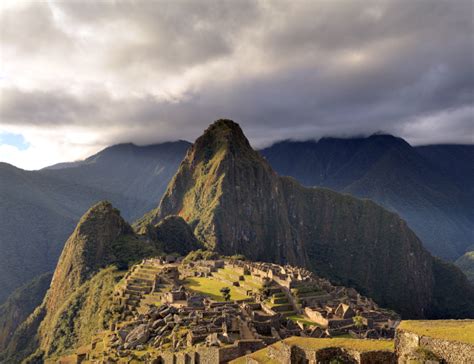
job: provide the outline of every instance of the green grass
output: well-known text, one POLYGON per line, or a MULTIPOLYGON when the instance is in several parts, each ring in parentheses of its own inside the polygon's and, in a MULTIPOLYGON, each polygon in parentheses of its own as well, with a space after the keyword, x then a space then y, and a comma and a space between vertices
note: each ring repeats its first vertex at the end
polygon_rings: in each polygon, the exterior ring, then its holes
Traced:
POLYGON ((283 342, 288 345, 297 345, 304 348, 311 349, 319 349, 331 347, 341 347, 356 350, 360 352, 375 351, 394 351, 394 342, 391 340, 375 340, 361 339, 339 338, 325 338, 319 339, 300 337, 293 337, 283 340, 283 342))
POLYGON ((308 318, 303 315, 289 315, 291 316, 287 316, 287 318, 295 322, 301 322, 306 325, 320 326, 320 325, 312 321, 308 318))
POLYGON ((249 357, 255 360, 259 363, 264 364, 276 364, 280 362, 276 360, 269 357, 268 352, 268 348, 264 348, 248 355, 240 357, 234 360, 229 362, 231 364, 243 364, 247 363, 247 357, 249 357))
POLYGON ((48 327, 42 327, 44 335, 43 341, 47 348, 46 352, 48 356, 53 356, 62 355, 75 347, 90 343, 92 337, 100 331, 106 329, 108 325, 113 319, 112 304, 111 297, 115 286, 124 275, 124 271, 118 271, 116 267, 109 267, 102 270, 78 288, 64 303, 60 308, 48 327))
POLYGON ((240 284, 245 290, 250 289, 257 290, 261 288, 262 284, 253 279, 254 278, 250 275, 244 275, 244 281, 239 281, 239 278, 240 274, 236 273, 232 268, 223 268, 218 270, 217 275, 231 282, 238 281, 240 284))
MULTIPOLYGON (((276 343, 271 346, 278 349, 276 350, 281 350, 281 345, 296 345, 303 348, 315 350, 332 347, 341 347, 354 350, 361 352, 378 351, 394 351, 394 341, 378 340, 347 339, 345 338, 320 339, 297 337, 292 337, 276 343)), ((272 364, 280 362, 268 356, 268 347, 242 357, 230 362, 232 364, 242 364, 246 363, 247 356, 262 364, 272 364)))
POLYGON ((242 291, 233 286, 230 285, 226 282, 220 281, 214 278, 204 278, 200 277, 196 278, 188 278, 185 283, 186 286, 193 291, 207 296, 214 300, 219 301, 224 301, 220 289, 224 287, 230 287, 231 300, 239 300, 248 298, 242 291))
POLYGON ((474 320, 408 320, 400 322, 399 329, 406 331, 412 332, 416 334, 441 339, 466 343, 474 345, 474 320))

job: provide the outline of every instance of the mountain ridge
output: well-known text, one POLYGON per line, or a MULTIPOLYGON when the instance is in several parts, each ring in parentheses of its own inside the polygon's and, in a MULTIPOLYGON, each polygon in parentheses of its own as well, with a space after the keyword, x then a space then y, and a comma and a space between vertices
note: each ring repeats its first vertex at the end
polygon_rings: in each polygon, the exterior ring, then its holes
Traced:
POLYGON ((420 154, 419 150, 430 150, 434 148, 437 156, 444 155, 444 146, 411 147, 408 143, 397 137, 375 135, 371 137, 351 139, 327 138, 319 141, 278 143, 260 151, 279 174, 292 176, 305 185, 325 187, 341 192, 350 193, 357 197, 369 198, 387 208, 400 214, 418 234, 427 248, 436 255, 449 259, 457 259, 473 241, 474 215, 470 211, 474 210, 474 199, 469 196, 473 193, 468 181, 474 181, 474 173, 464 166, 474 164, 474 153, 468 151, 474 151, 474 146, 456 146, 454 150, 461 150, 456 157, 443 157, 449 162, 437 163, 436 157, 426 158, 427 151, 420 154), (456 171, 449 172, 450 165, 456 165, 456 171), (457 160, 456 164, 450 162, 457 160))

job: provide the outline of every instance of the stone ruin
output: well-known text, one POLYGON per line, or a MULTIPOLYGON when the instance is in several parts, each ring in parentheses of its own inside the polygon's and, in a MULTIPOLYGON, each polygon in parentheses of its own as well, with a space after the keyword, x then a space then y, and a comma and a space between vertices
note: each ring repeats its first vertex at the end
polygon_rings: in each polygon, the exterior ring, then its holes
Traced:
POLYGON ((116 292, 115 299, 126 308, 122 317, 126 319, 124 325, 112 325, 111 349, 120 357, 129 357, 136 351, 152 348, 164 354, 156 362, 172 355, 176 359, 186 348, 186 356, 198 355, 202 358, 212 352, 219 359, 231 360, 279 341, 294 336, 322 338, 345 334, 360 338, 393 338, 393 331, 399 317, 379 309, 374 302, 350 288, 334 286, 327 280, 316 276, 307 270, 302 268, 265 263, 256 263, 228 260, 202 260, 185 264, 167 263, 161 258, 144 260, 127 274, 124 285, 116 292), (261 289, 247 290, 248 299, 240 301, 217 302, 187 289, 183 283, 186 277, 211 277, 223 268, 230 268, 236 275, 235 281, 228 281, 229 285, 240 286, 244 276, 249 276, 266 287, 266 298, 261 289), (143 304, 149 296, 161 302, 161 306, 143 304), (287 317, 296 315, 305 318, 306 323, 297 322, 287 317), (362 317, 362 327, 356 327, 354 321, 356 315, 362 317))

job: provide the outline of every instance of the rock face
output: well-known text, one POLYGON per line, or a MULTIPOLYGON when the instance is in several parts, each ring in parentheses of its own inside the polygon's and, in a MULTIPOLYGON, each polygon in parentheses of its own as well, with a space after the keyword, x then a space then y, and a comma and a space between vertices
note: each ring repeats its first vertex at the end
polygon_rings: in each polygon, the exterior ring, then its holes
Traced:
POLYGON ((181 255, 187 255, 190 251, 202 248, 202 244, 196 238, 191 228, 182 217, 170 215, 159 222, 154 228, 154 239, 161 250, 167 253, 178 253, 181 255))
POLYGON ((219 120, 210 126, 189 150, 178 171, 172 180, 158 208, 152 211, 141 220, 140 225, 154 224, 169 215, 178 215, 184 218, 194 230, 195 235, 212 249, 227 255, 241 253, 251 259, 306 266, 319 274, 356 288, 364 294, 372 297, 381 305, 392 307, 406 317, 423 317, 431 311, 434 289, 433 260, 416 236, 398 216, 367 200, 360 200, 325 189, 303 187, 291 178, 279 177, 261 155, 252 149, 238 124, 228 120, 219 120))

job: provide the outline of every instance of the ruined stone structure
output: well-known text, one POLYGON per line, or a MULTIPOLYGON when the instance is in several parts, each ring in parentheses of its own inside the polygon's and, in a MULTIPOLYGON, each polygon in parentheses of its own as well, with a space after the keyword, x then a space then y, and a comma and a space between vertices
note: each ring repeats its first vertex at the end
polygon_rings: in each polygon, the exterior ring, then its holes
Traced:
MULTIPOLYGON (((109 336, 109 352, 103 354, 126 358, 133 357, 135 351, 152 349, 154 362, 172 363, 179 362, 219 363, 226 362, 291 337, 326 338, 336 335, 349 333, 359 337, 371 332, 375 338, 391 336, 386 332, 383 336, 375 322, 394 326, 398 316, 380 310, 373 301, 358 294, 355 290, 336 286, 304 269, 267 263, 255 263, 231 260, 203 260, 186 263, 169 263, 162 259, 146 259, 132 268, 114 294, 115 301, 124 308, 121 322, 112 325, 112 332, 109 336), (189 277, 208 277, 214 277, 247 293, 248 298, 240 301, 218 302, 188 289, 185 283, 189 277), (357 315, 365 318, 364 327, 359 327, 356 334, 353 318, 357 315), (253 287, 248 287, 245 277, 251 277, 252 281, 261 283, 253 287), (225 269, 233 274, 221 274, 219 269, 225 269), (298 317, 305 320, 301 322, 289 317, 298 317)), ((323 357, 329 353, 305 353, 308 358, 323 357)), ((295 358, 303 357, 296 348, 289 354, 295 358)), ((87 355, 80 358, 90 360, 87 355)))

